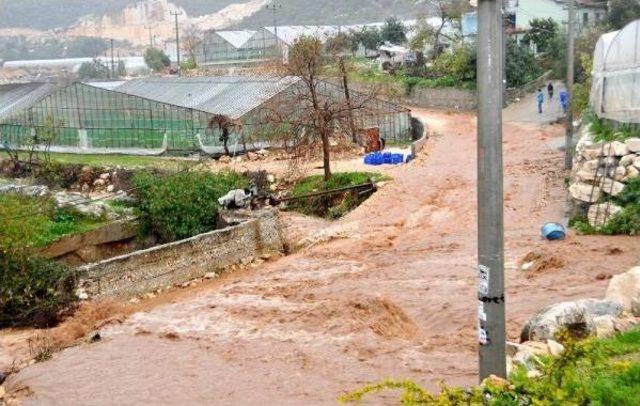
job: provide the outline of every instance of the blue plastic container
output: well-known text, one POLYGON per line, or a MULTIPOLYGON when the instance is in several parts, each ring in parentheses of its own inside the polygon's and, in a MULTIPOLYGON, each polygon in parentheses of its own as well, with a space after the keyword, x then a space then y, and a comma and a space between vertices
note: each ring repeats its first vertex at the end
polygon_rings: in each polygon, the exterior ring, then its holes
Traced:
POLYGON ((566 229, 562 224, 556 223, 550 222, 552 223, 547 223, 542 227, 541 232, 543 237, 548 240, 564 240, 566 237, 566 229))

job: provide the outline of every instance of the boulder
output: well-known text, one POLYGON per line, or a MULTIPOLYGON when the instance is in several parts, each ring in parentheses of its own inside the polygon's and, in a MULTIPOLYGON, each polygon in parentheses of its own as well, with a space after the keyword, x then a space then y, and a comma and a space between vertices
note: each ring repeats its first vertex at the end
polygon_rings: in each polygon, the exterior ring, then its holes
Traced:
POLYGON ((594 325, 595 329, 595 333, 596 337, 601 338, 607 338, 613 336, 615 333, 615 324, 616 318, 609 315, 602 316, 598 316, 593 318, 594 325))
POLYGON ((602 194, 602 191, 600 187, 581 182, 578 182, 571 185, 569 189, 572 198, 578 200, 585 202, 592 203, 597 202, 600 198, 602 194))
POLYGON ((9 185, 0 186, 0 194, 7 194, 12 193, 19 194, 24 196, 33 197, 44 197, 49 195, 50 191, 48 187, 43 185, 29 186, 13 184, 7 184, 9 185))
POLYGON ((563 345, 554 340, 547 340, 547 344, 549 351, 550 354, 555 357, 558 357, 564 352, 565 348, 563 345))
POLYGON ((59 192, 54 195, 54 199, 55 203, 58 208, 71 207, 78 205, 88 204, 89 198, 85 197, 82 193, 74 192, 59 192))
POLYGON ((640 152, 640 138, 630 138, 625 141, 626 145, 631 152, 640 152))
POLYGON ((628 182, 630 180, 640 177, 640 170, 633 166, 628 166, 627 168, 625 177, 621 180, 624 182, 628 182))
POLYGON ((613 277, 610 282, 606 294, 606 299, 612 301, 616 301, 620 303, 625 311, 632 313, 635 317, 640 317, 640 267, 635 267, 624 273, 613 277))
POLYGON ((619 164, 621 166, 627 167, 633 164, 633 162, 638 156, 634 154, 629 154, 624 156, 620 159, 619 164))
POLYGON ((620 194, 624 189, 626 185, 622 183, 609 178, 605 178, 601 180, 600 185, 599 185, 603 192, 612 196, 616 196, 620 194))
POLYGON ((604 145, 603 151, 605 156, 617 156, 621 157, 630 153, 629 149, 625 143, 618 141, 614 141, 604 145))
POLYGON ((592 160, 596 159, 600 156, 602 151, 601 147, 600 147, 594 146, 596 147, 588 147, 583 149, 581 153, 581 156, 586 160, 592 160))
POLYGON ((572 302, 565 302, 559 303, 546 307, 529 320, 522 330, 520 338, 522 342, 529 341, 541 341, 554 339, 555 334, 562 329, 566 329, 572 334, 576 336, 583 336, 596 334, 596 327, 594 321, 594 317, 609 315, 613 317, 617 317, 622 313, 623 307, 619 302, 611 300, 584 299, 572 302))
POLYGON ((617 166, 613 168, 611 168, 609 176, 613 178, 613 179, 617 181, 621 181, 626 175, 626 168, 623 166, 617 166))
POLYGON ((224 155, 220 157, 218 161, 221 163, 226 164, 227 164, 231 163, 232 159, 232 158, 227 155, 224 155))
POLYGON ((640 157, 636 158, 635 158, 633 162, 633 166, 638 169, 640 170, 640 157))
POLYGON ((109 179, 111 175, 108 173, 104 173, 100 174, 99 178, 106 181, 109 180, 109 179))
POLYGON ((622 211, 621 207, 616 205, 613 203, 603 203, 591 205, 588 211, 588 216, 589 224, 593 227, 599 228, 606 224, 607 221, 622 211))

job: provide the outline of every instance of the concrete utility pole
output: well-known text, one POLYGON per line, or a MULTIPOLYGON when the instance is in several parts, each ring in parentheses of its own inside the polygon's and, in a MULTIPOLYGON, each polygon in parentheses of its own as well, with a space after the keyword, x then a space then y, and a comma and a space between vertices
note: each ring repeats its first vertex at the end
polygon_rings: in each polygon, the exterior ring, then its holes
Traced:
POLYGON ((566 123, 565 148, 565 170, 572 170, 573 150, 573 126, 572 99, 574 82, 575 40, 575 0, 569 0, 568 15, 568 24, 567 28, 568 32, 567 61, 567 89, 569 100, 569 106, 567 110, 566 123))
POLYGON ((148 30, 149 36, 149 44, 150 48, 152 48, 154 47, 153 34, 152 32, 153 26, 146 26, 145 24, 144 29, 148 30))
POLYGON ((177 11, 173 11, 169 13, 175 18, 175 24, 176 44, 177 66, 177 70, 179 75, 181 71, 180 50, 179 33, 178 16, 183 14, 182 13, 182 12, 177 11))
POLYGON ((502 0, 478 0, 478 90, 479 94, 478 115, 478 273, 479 280, 478 299, 478 326, 480 381, 493 374, 502 377, 506 377, 504 269, 503 171, 502 142, 503 70, 504 47, 502 5, 502 0))
MULTIPOLYGON (((273 13, 273 19, 274 33, 276 40, 276 49, 277 54, 279 54, 280 46, 280 40, 278 34, 277 11, 282 8, 282 4, 274 0, 271 4, 266 6, 267 10, 271 10, 273 13)), ((281 53, 279 56, 282 57, 281 53)))
POLYGON ((110 40, 111 60, 111 71, 110 69, 112 79, 115 78, 115 69, 114 50, 114 39, 112 39, 110 40))

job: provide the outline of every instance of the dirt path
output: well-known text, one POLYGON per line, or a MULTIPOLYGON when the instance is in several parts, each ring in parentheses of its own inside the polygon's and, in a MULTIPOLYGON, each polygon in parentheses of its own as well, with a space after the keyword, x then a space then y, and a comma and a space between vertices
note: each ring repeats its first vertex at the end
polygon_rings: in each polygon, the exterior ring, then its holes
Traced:
MULTIPOLYGON (((396 179, 355 211, 324 232, 337 238, 231 279, 227 285, 131 316, 124 323, 104 328, 101 342, 74 347, 54 356, 52 360, 27 368, 12 379, 12 385, 27 385, 34 394, 25 403, 54 405, 167 404, 299 405, 334 404, 341 392, 390 377, 413 379, 435 390, 440 380, 463 385, 476 383, 475 280, 476 247, 475 118, 472 114, 417 111, 436 132, 427 151, 412 164, 388 171, 396 179)), ((549 148, 549 141, 562 134, 562 127, 510 121, 505 127, 507 284, 508 334, 515 340, 524 321, 541 307, 561 300, 603 295, 608 282, 602 278, 623 271, 638 263, 637 239, 570 236, 565 242, 552 243, 541 241, 538 228, 546 221, 561 221, 564 203, 562 153, 549 148), (548 268, 526 275, 517 269, 519 260, 532 251, 552 259, 548 268)))

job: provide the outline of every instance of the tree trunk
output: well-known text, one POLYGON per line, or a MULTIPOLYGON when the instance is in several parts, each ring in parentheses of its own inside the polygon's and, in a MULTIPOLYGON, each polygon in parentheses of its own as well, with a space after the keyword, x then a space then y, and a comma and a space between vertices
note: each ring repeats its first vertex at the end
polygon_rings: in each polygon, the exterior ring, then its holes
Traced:
POLYGON ((352 140, 355 144, 358 144, 357 133, 356 127, 354 121, 349 87, 348 80, 348 75, 344 59, 344 57, 340 57, 339 63, 343 81, 343 87, 347 106, 348 112, 348 117, 350 129, 352 140))
POLYGON ((325 181, 329 181, 332 176, 330 165, 330 151, 329 130, 326 128, 321 128, 321 135, 323 150, 323 156, 324 178, 325 181))

